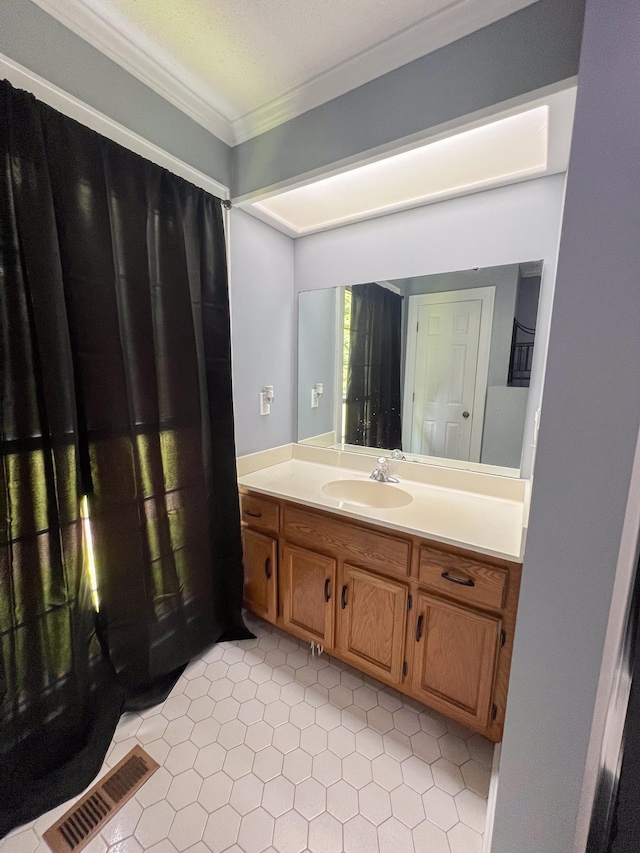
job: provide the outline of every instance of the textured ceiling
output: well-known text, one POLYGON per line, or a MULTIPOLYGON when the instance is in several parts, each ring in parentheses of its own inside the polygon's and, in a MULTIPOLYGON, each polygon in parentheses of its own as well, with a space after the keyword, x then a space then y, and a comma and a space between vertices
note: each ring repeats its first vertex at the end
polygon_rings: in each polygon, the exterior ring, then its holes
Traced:
MULTIPOLYGON (((529 0, 330 0, 34 0, 38 4, 172 101, 181 100, 169 78, 233 126, 233 137, 249 136, 348 90, 533 2, 529 0)), ((185 95, 186 112, 198 110, 185 95)))
POLYGON ((225 116, 233 119, 320 74, 416 22, 436 9, 452 4, 447 0, 336 0, 193 0, 181 3, 152 0, 109 0, 109 4, 131 31, 143 34, 163 49, 176 63, 175 68, 185 67, 222 99, 225 116))

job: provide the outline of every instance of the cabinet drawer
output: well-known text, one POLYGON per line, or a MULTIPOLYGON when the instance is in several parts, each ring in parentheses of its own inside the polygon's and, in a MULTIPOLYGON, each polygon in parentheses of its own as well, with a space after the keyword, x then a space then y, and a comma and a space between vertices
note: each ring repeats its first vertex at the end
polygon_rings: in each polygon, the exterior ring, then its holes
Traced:
POLYGON ((288 541, 306 547, 313 543, 313 548, 334 557, 389 574, 408 576, 410 569, 410 543, 402 539, 375 532, 352 524, 343 523, 318 515, 286 506, 284 518, 284 535, 288 541))
POLYGON ((250 527, 277 534, 279 527, 279 508, 278 504, 265 498, 254 495, 240 494, 241 519, 250 527))
POLYGON ((425 586, 459 600, 485 607, 500 610, 504 605, 508 574, 505 570, 458 555, 446 553, 426 546, 420 546, 419 581, 425 586))

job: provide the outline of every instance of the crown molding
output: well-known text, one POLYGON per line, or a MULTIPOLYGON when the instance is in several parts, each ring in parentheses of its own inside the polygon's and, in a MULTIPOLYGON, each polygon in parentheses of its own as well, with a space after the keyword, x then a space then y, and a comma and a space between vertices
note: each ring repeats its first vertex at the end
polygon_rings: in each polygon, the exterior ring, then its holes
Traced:
POLYGON ((353 57, 333 67, 254 110, 232 121, 236 144, 248 140, 375 79, 472 33, 537 1, 535 0, 452 0, 448 5, 353 57))
POLYGON ((233 205, 294 239, 395 213, 523 182, 565 173, 568 169, 577 89, 577 77, 572 77, 475 112, 464 117, 383 145, 364 154, 360 154, 264 188, 233 198, 233 205), (259 203, 294 189, 305 187, 326 178, 342 174, 360 166, 381 161, 392 155, 411 150, 522 112, 543 105, 549 107, 549 126, 547 168, 537 173, 506 178, 461 190, 457 189, 427 199, 403 201, 374 211, 365 210, 340 220, 334 220, 321 225, 298 229, 259 203))
POLYGON ((13 86, 31 93, 38 99, 67 116, 97 132, 150 161, 212 194, 222 199, 229 199, 230 193, 229 188, 182 160, 173 155, 53 84, 6 56, 0 53, 0 75, 4 76, 13 86))
POLYGON ((168 69, 174 64, 159 45, 141 35, 133 35, 111 19, 103 3, 84 0, 32 0, 42 9, 220 139, 232 146, 259 135, 304 113, 527 6, 537 0, 452 0, 444 7, 398 33, 243 115, 229 121, 216 101, 218 95, 206 87, 185 69, 180 75, 168 69))
MULTIPOLYGON (((95 5, 89 6, 81 0, 33 0, 40 8, 97 49, 185 114, 228 145, 235 145, 234 133, 230 122, 211 102, 210 94, 193 80, 181 79, 171 72, 162 60, 161 51, 156 44, 143 45, 142 40, 136 40, 113 23, 95 5)), ((185 79, 189 73, 185 70, 185 79)))

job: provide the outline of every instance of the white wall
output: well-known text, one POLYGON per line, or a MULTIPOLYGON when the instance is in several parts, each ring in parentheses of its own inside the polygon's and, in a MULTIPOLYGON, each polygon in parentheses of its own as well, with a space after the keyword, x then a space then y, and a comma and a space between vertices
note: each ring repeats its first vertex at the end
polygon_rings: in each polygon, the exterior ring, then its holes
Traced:
POLYGON ((523 476, 530 475, 533 464, 534 422, 535 410, 540 406, 556 268, 565 179, 564 175, 556 175, 451 200, 300 238, 295 243, 295 285, 297 292, 382 279, 391 280, 482 267, 496 266, 540 259, 544 260, 532 381, 529 391, 522 465, 523 476))
POLYGON ((234 400, 237 454, 242 455, 293 441, 294 398, 293 363, 295 345, 293 265, 294 251, 292 239, 240 210, 233 209, 230 216, 229 245, 234 400), (259 394, 266 384, 274 386, 275 401, 268 416, 259 415, 259 394))

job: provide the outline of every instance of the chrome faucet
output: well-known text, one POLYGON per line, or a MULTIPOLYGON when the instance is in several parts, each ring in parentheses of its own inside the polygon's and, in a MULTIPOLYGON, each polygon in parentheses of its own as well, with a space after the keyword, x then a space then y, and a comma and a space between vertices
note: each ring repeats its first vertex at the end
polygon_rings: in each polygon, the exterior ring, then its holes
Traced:
POLYGON ((389 470, 389 463, 387 457, 379 457, 377 461, 378 464, 371 474, 370 479, 385 483, 397 483, 399 482, 398 478, 391 476, 389 470))

